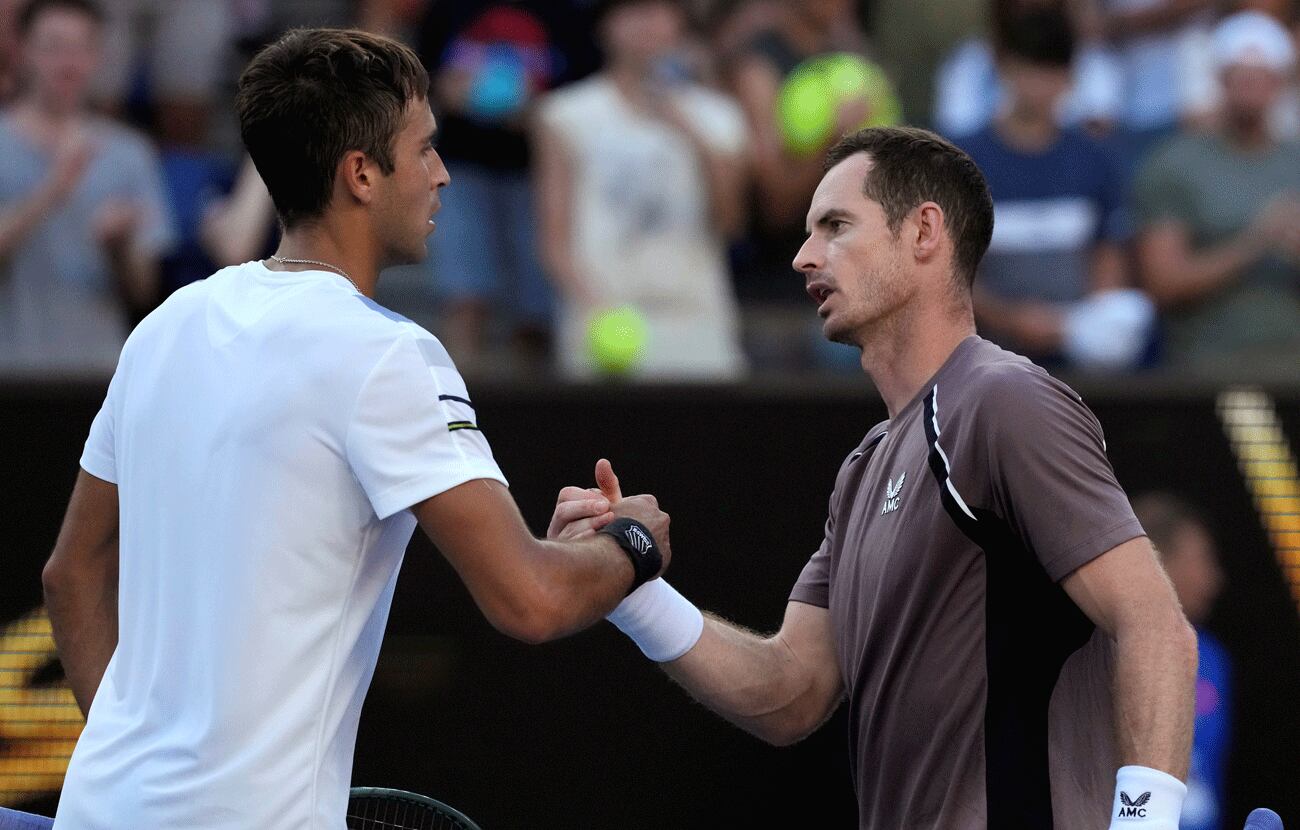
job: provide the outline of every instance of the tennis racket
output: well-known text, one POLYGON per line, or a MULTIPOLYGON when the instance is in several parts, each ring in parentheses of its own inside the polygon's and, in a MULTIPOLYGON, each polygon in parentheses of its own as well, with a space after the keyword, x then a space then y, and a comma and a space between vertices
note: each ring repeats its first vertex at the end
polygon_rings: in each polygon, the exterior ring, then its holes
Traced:
POLYGON ((457 810, 432 798, 417 794, 390 788, 356 787, 351 789, 347 815, 347 827, 351 830, 481 830, 478 825, 457 810))

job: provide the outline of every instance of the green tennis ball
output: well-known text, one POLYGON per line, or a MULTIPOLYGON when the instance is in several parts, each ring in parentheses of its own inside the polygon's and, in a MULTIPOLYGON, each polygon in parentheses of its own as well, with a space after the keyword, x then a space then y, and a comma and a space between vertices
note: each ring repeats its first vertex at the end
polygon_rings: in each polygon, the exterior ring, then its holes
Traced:
POLYGON ((824 146, 833 136, 838 108, 842 102, 855 98, 864 98, 870 103, 870 114, 858 128, 893 125, 901 123, 901 107, 887 76, 879 66, 851 53, 836 53, 812 58, 799 65, 785 80, 779 92, 777 104, 777 118, 786 148, 795 155, 809 155, 824 146))
POLYGON ((640 361, 644 354, 648 331, 644 317, 634 308, 629 305, 600 312, 592 316, 588 329, 588 346, 592 360, 603 372, 620 373, 628 371, 640 361))

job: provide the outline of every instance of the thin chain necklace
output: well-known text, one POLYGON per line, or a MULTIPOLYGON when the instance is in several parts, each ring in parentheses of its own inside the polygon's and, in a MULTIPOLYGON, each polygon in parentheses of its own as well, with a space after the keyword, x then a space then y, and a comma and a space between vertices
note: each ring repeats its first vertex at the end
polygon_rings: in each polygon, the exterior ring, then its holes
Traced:
POLYGON ((286 258, 273 254, 269 258, 281 264, 301 264, 322 266, 342 276, 360 293, 364 293, 346 271, 339 267, 326 262, 308 259, 286 258))

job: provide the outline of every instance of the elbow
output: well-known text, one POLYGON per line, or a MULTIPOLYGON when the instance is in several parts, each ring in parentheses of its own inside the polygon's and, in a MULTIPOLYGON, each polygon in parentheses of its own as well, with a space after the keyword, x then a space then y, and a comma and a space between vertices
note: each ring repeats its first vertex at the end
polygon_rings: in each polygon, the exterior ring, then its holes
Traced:
POLYGON ((755 723, 752 733, 762 741, 772 746, 782 748, 797 744, 816 731, 824 721, 825 717, 812 717, 799 712, 787 712, 778 713, 755 723))
POLYGON ((509 618, 494 623, 501 632, 514 639, 529 645, 540 645, 562 638, 566 632, 549 613, 538 610, 530 610, 515 615, 509 618))
POLYGON ((1178 277, 1179 271, 1172 267, 1163 266, 1159 267, 1148 266, 1141 270, 1140 286, 1159 309, 1167 309, 1177 305, 1184 300, 1184 292, 1180 281, 1178 277))
POLYGON ((570 632, 568 605, 561 600, 546 586, 538 581, 530 580, 527 584, 516 586, 508 596, 502 596, 487 615, 493 626, 508 637, 530 645, 538 645, 562 638, 570 632))
POLYGON ((60 557, 56 554, 52 555, 43 568, 41 577, 43 592, 48 605, 52 598, 66 592, 70 576, 60 557))

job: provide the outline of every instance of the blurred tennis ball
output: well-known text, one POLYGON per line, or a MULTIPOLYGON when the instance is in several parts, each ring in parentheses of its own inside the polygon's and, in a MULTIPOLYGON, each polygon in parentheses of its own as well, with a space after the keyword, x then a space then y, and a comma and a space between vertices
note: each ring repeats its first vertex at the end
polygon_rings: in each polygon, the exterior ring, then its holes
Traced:
POLYGON ((597 367, 606 373, 622 373, 628 371, 638 363, 644 354, 648 331, 645 319, 634 307, 626 305, 596 313, 592 316, 588 329, 588 345, 591 358, 597 367))
POLYGON ((780 89, 777 104, 777 119, 787 149, 795 155, 808 155, 820 149, 833 137, 838 109, 843 102, 857 98, 865 99, 871 111, 859 128, 895 125, 901 122, 901 107, 886 74, 879 66, 851 53, 837 53, 812 58, 799 65, 787 78, 780 89))

